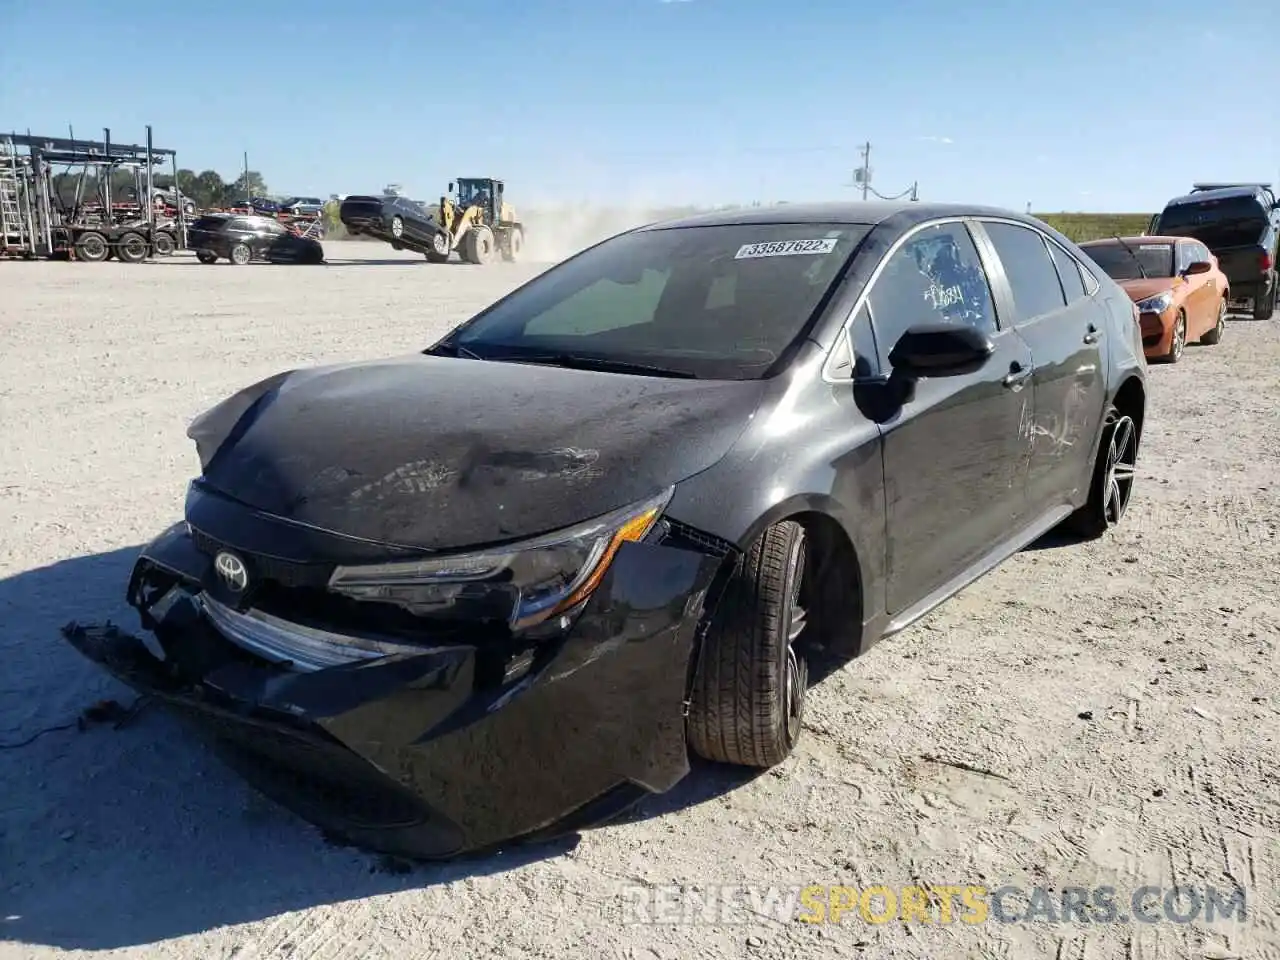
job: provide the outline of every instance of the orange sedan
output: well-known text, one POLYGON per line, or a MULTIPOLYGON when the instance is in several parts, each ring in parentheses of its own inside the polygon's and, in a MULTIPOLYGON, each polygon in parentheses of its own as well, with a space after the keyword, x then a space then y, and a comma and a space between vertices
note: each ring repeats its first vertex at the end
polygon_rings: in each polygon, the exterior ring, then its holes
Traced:
POLYGON ((1078 245, 1127 292, 1139 310, 1144 351, 1147 358, 1173 363, 1181 359, 1187 341, 1215 344, 1222 339, 1230 294, 1226 276, 1220 269, 1216 257, 1199 241, 1183 237, 1139 236, 1089 241, 1078 245))

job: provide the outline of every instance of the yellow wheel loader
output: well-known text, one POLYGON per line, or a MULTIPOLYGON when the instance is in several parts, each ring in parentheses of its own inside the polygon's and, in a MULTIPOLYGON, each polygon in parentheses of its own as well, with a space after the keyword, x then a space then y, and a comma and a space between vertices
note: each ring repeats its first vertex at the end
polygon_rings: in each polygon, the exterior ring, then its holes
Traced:
POLYGON ((476 264, 489 264, 499 257, 508 262, 518 261, 523 250, 524 226, 517 218, 514 208, 504 200, 504 182, 490 178, 458 178, 457 182, 448 184, 448 195, 441 197, 435 217, 443 232, 427 256, 433 262, 443 262, 456 249, 464 260, 476 264))

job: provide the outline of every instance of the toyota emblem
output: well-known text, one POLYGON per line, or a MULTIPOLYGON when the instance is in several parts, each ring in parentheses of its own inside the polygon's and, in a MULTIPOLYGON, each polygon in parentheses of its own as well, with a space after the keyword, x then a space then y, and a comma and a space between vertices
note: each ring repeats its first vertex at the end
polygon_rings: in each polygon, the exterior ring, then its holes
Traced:
POLYGON ((244 562, 235 554, 224 551, 217 554, 214 561, 215 571, 232 593, 241 593, 248 587, 248 573, 244 562))

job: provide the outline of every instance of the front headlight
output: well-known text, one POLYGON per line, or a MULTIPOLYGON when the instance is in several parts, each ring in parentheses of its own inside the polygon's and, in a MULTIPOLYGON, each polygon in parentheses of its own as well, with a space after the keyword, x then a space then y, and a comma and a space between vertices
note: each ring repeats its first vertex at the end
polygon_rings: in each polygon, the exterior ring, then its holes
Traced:
POLYGON ((1138 302, 1137 305, 1139 312, 1146 313, 1161 314, 1171 306, 1173 301, 1173 297, 1171 293, 1165 292, 1147 298, 1138 302))
POLYGON ((504 618, 514 631, 528 628, 574 608, 587 599, 602 579, 619 547, 626 541, 639 541, 649 532, 672 496, 673 487, 662 494, 561 531, 497 549, 409 561, 335 568, 328 589, 354 599, 391 602, 419 614, 454 614, 464 618, 504 618))

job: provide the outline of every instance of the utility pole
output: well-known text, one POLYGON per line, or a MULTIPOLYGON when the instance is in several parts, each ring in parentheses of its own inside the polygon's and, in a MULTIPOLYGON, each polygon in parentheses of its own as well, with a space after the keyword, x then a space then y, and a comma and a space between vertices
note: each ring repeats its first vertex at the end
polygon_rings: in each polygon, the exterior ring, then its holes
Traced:
POLYGON ((867 200, 867 189, 870 185, 870 179, 872 179, 872 142, 866 141, 860 151, 863 156, 863 171, 860 178, 863 185, 863 200, 867 200))
POLYGON ((911 190, 911 196, 910 198, 912 202, 918 202, 918 181, 913 182, 911 190))
POLYGON ((249 167, 247 157, 247 151, 245 151, 243 155, 245 188, 246 199, 251 201, 253 198, 249 178, 249 167))

